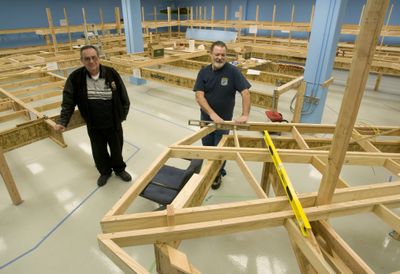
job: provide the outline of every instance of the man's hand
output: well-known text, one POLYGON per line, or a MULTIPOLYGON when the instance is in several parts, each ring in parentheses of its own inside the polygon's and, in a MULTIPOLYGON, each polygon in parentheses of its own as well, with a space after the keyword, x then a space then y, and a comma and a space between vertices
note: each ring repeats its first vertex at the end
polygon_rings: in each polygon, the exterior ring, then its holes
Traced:
POLYGON ((63 125, 57 124, 54 126, 54 128, 57 132, 58 131, 62 132, 65 131, 65 127, 63 125))
POLYGON ((215 113, 212 113, 209 115, 213 122, 216 123, 223 123, 224 121, 219 115, 214 112, 215 113))
POLYGON ((235 119, 235 122, 239 124, 243 124, 247 122, 248 118, 248 115, 243 115, 235 119))

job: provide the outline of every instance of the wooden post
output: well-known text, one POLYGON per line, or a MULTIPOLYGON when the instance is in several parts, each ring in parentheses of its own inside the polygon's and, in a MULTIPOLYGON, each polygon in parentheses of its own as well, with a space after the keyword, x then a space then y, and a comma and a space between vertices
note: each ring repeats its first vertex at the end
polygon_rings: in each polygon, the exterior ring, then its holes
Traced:
POLYGON ((53 24, 53 22, 50 8, 46 8, 46 12, 49 26, 51 33, 52 40, 53 46, 54 53, 58 51, 57 47, 57 43, 55 31, 53 24))
POLYGON ((180 38, 180 28, 181 24, 180 17, 180 8, 178 5, 177 9, 177 13, 178 27, 178 38, 180 38))
POLYGON ((14 205, 17 205, 23 202, 21 198, 17 188, 14 180, 10 171, 7 163, 5 158, 3 149, 0 146, 0 172, 2 176, 8 192, 9 192, 10 197, 14 205))
POLYGON ((344 159, 352 133, 353 128, 355 123, 371 65, 374 54, 389 2, 389 0, 368 0, 366 7, 366 11, 363 17, 360 32, 357 38, 355 49, 343 99, 338 119, 337 127, 335 129, 333 142, 329 154, 327 168, 322 178, 316 203, 318 205, 326 204, 330 203, 340 174, 344 159))
POLYGON ((227 5, 225 5, 224 8, 224 29, 226 32, 227 20, 227 5))
MULTIPOLYGON (((204 8, 203 19, 204 23, 206 23, 207 17, 207 8, 205 5, 204 8)), ((205 24, 204 28, 206 29, 207 28, 205 24)))
POLYGON ((171 31, 172 33, 171 20, 171 7, 167 7, 167 14, 168 26, 169 38, 170 40, 172 36, 171 31))
POLYGON ((202 17, 202 6, 199 6, 199 14, 198 21, 199 29, 203 28, 202 27, 201 25, 202 17))
POLYGON ((291 27, 289 31, 288 47, 289 46, 291 45, 292 32, 292 28, 294 23, 295 11, 295 5, 293 4, 292 6, 291 21, 290 25, 291 27))
MULTIPOLYGON (((145 20, 144 10, 144 6, 142 6, 141 9, 141 18, 142 26, 144 26, 144 24, 143 24, 145 20)), ((148 30, 147 26, 144 30, 144 33, 147 34, 148 34, 148 30)))
MULTIPOLYGON (((276 5, 275 3, 273 7, 272 22, 272 29, 274 26, 276 14, 276 5)), ((274 31, 275 30, 271 29, 271 34, 270 41, 271 45, 273 42, 272 42, 274 35, 274 31)))
POLYGON ((86 45, 90 44, 90 42, 88 38, 88 31, 87 26, 86 13, 84 8, 82 8, 82 11, 84 26, 83 25, 84 29, 85 43, 86 45))
POLYGON ((263 167, 261 179, 261 188, 262 188, 268 197, 270 189, 271 186, 270 173, 273 167, 273 163, 269 162, 264 162, 263 167))
POLYGON ((69 40, 70 48, 72 51, 72 41, 70 29, 69 22, 67 14, 67 12, 66 8, 63 9, 64 13, 64 16, 67 29, 68 36, 69 40))
MULTIPOLYGON (((256 8, 256 19, 255 17, 256 25, 257 29, 258 29, 259 12, 259 5, 257 5, 256 8)), ((254 33, 254 38, 253 43, 256 44, 257 31, 254 33)))
MULTIPOLYGON (((155 5, 153 8, 154 18, 154 22, 157 22, 157 10, 155 5)), ((155 31, 156 34, 158 32, 158 28, 156 26, 155 31)))
POLYGON ((380 84, 382 76, 382 73, 377 73, 377 77, 375 82, 374 91, 378 91, 380 84))
MULTIPOLYGON (((387 31, 388 27, 391 17, 393 9, 393 6, 395 5, 392 4, 390 9, 386 23, 384 29, 384 31, 387 31)), ((382 35, 380 46, 381 47, 383 46, 385 35, 382 35)))
POLYGON ((304 100, 304 96, 306 88, 306 82, 303 80, 300 86, 298 87, 296 95, 296 100, 294 112, 292 122, 295 123, 299 123, 300 121, 302 111, 304 100))
POLYGON ((101 26, 102 33, 103 37, 105 35, 104 20, 103 12, 102 8, 99 8, 99 14, 101 26))
POLYGON ((212 4, 211 11, 211 28, 213 31, 214 27, 214 7, 212 4))
POLYGON ((117 33, 120 37, 121 33, 121 20, 119 7, 115 7, 115 12, 116 28, 117 33))
POLYGON ((308 40, 309 43, 310 33, 311 35, 311 30, 313 22, 313 20, 315 9, 315 5, 312 5, 312 8, 310 18, 310 22, 309 26, 310 30, 308 40))
POLYGON ((190 26, 192 30, 193 28, 193 6, 191 6, 190 9, 190 26))

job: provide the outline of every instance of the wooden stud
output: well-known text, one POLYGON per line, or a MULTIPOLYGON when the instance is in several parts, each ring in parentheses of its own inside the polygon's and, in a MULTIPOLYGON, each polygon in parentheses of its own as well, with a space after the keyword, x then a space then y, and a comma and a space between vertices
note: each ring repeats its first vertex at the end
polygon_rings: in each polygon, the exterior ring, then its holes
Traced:
POLYGON ((389 1, 375 1, 371 0, 367 2, 366 11, 356 45, 355 54, 348 79, 335 133, 336 138, 333 141, 330 153, 327 169, 323 176, 319 191, 320 195, 317 201, 318 204, 327 204, 331 199, 333 192, 336 187, 336 183, 341 170, 347 148, 351 135, 351 131, 354 125, 368 76, 370 66, 375 50, 379 34, 383 23, 383 19, 387 9, 389 1), (361 66, 362 70, 359 69, 361 66))
POLYGON ((4 152, 1 146, 0 149, 0 169, 1 177, 2 175, 7 190, 12 201, 14 205, 18 205, 22 203, 23 201, 19 193, 14 180, 11 173, 4 155, 4 152))

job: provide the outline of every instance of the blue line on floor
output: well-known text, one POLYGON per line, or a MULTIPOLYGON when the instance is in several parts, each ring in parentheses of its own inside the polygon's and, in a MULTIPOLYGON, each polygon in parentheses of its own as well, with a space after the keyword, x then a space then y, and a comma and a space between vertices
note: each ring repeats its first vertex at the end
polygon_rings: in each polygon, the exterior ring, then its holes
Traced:
POLYGON ((128 142, 129 141, 124 140, 124 144, 125 143, 135 148, 136 150, 136 151, 132 153, 133 154, 129 156, 126 161, 127 162, 132 158, 140 151, 140 147, 137 146, 132 143, 128 142))
POLYGON ((46 240, 62 225, 65 221, 91 197, 100 187, 97 187, 89 193, 85 198, 83 201, 82 201, 69 213, 58 223, 36 244, 33 247, 26 251, 21 254, 15 258, 9 261, 2 265, 0 265, 0 270, 23 258, 24 257, 34 251, 46 240))

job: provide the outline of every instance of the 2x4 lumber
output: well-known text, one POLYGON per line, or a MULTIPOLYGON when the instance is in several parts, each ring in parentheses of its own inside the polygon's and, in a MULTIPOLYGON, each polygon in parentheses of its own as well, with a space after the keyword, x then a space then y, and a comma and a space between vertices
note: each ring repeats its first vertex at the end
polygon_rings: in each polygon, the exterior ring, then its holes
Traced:
POLYGON ((260 185, 263 190, 266 194, 268 197, 270 189, 271 185, 271 178, 269 177, 273 176, 271 174, 275 169, 273 163, 264 162, 263 164, 263 168, 261 178, 261 183, 260 185))
POLYGON ((311 239, 302 235, 298 228, 298 227, 292 219, 287 219, 284 223, 284 225, 293 240, 304 255, 310 263, 315 269, 319 273, 335 273, 328 263, 324 259, 319 248, 311 243, 311 239))
POLYGON ((188 145, 192 144, 198 140, 199 140, 206 136, 210 133, 214 131, 216 129, 215 124, 214 126, 210 126, 204 127, 190 135, 178 141, 174 144, 172 146, 184 145, 188 145))
MULTIPOLYGON (((236 160, 236 154, 239 153, 243 158, 246 161, 271 162, 268 150, 264 148, 246 148, 242 147, 238 148, 232 147, 226 147, 222 148, 214 147, 177 146, 171 146, 171 157, 180 158, 219 160, 236 160)), ((400 155, 397 153, 385 153, 363 152, 355 152, 349 151, 345 157, 345 164, 350 165, 362 165, 383 166, 387 158, 392 158, 396 160, 400 160, 400 155)), ((294 163, 311 163, 313 157, 319 157, 323 160, 327 159, 329 155, 329 151, 311 150, 278 149, 277 150, 283 162, 294 163)))
POLYGON ((51 33, 52 40, 53 44, 53 48, 54 52, 56 52, 58 51, 57 47, 56 34, 53 25, 53 21, 50 8, 46 8, 46 12, 49 26, 51 33))
POLYGON ((304 76, 300 76, 280 86, 275 88, 274 91, 276 91, 278 96, 279 96, 291 89, 295 89, 299 87, 303 81, 304 80, 304 76))
POLYGON ((319 191, 320 194, 317 200, 318 205, 329 203, 331 199, 339 177, 353 128, 355 123, 368 76, 370 67, 379 35, 384 19, 389 2, 388 0, 369 0, 366 6, 366 10, 356 44, 355 53, 352 63, 338 119, 337 127, 335 130, 334 138, 330 152, 326 171, 323 175, 319 191))
POLYGON ((16 127, 12 129, 6 130, 0 133, 0 145, 3 149, 5 153, 6 152, 43 139, 49 137, 50 130, 46 122, 42 119, 38 119, 40 120, 31 121, 26 124, 16 127))
POLYGON ((12 120, 18 118, 23 117, 27 115, 27 110, 20 110, 8 114, 2 115, 0 117, 0 122, 3 122, 12 120))
POLYGON ((398 232, 400 232, 400 217, 398 216, 392 211, 386 207, 382 205, 376 205, 373 210, 373 214, 374 213, 380 218, 393 229, 398 232))
MULTIPOLYGON (((295 126, 294 126, 292 130, 292 134, 297 143, 301 149, 309 149, 309 147, 308 145, 295 126)), ((312 157, 311 164, 322 174, 324 171, 326 167, 326 165, 320 158, 316 157, 312 157)), ((339 181, 337 187, 345 187, 349 185, 340 178, 338 178, 339 181)))
POLYGON ((20 99, 11 93, 1 88, 0 89, 0 93, 14 101, 17 105, 33 114, 34 115, 39 119, 39 118, 43 118, 43 114, 30 107, 20 99))
POLYGON ((23 89, 20 89, 13 91, 8 92, 14 96, 19 96, 29 94, 33 92, 38 91, 44 90, 52 88, 59 88, 64 86, 65 81, 56 81, 58 82, 53 82, 35 86, 23 89))
POLYGON ((170 149, 168 148, 153 162, 145 173, 140 176, 137 180, 138 183, 133 184, 124 194, 120 199, 108 212, 105 216, 110 216, 124 213, 129 207, 133 201, 144 189, 151 180, 161 168, 164 163, 169 159, 170 155, 170 149))
POLYGON ((44 112, 45 111, 59 108, 61 105, 61 101, 56 101, 58 102, 55 102, 39 106, 35 107, 34 109, 40 112, 44 112))
POLYGON ((1 175, 3 178, 6 188, 13 203, 15 205, 21 204, 23 201, 19 193, 14 180, 11 173, 4 155, 4 151, 1 145, 0 147, 0 171, 1 175))
POLYGON ((315 274, 317 273, 315 269, 312 266, 299 248, 294 240, 292 235, 290 234, 288 234, 290 243, 291 243, 292 249, 296 258, 299 268, 301 274, 315 274))
MULTIPOLYGON (((175 225, 187 224, 194 222, 206 222, 216 220, 220 218, 239 218, 254 215, 260 215, 276 213, 282 211, 292 211, 286 195, 279 197, 272 197, 268 199, 261 199, 227 203, 216 205, 208 205, 199 207, 185 208, 175 208, 175 225)), ((400 196, 400 181, 369 185, 365 185, 356 187, 337 189, 335 192, 332 205, 327 205, 325 213, 330 215, 329 206, 335 207, 338 209, 342 206, 345 210, 352 210, 350 203, 358 204, 362 201, 378 199, 384 200, 391 195, 400 196)), ((137 230, 167 226, 165 212, 157 211, 158 212, 141 213, 118 215, 107 215, 102 219, 101 224, 103 232, 108 233, 131 230, 137 230)), ((316 191, 315 193, 299 194, 299 199, 305 210, 309 211, 313 208, 317 195, 316 191)), ((137 184, 141 183, 143 181, 138 181, 137 184)), ((374 209, 371 206, 370 211, 374 209)))
POLYGON ((335 273, 352 273, 351 269, 347 267, 341 259, 336 253, 335 251, 328 247, 327 246, 323 238, 319 236, 317 238, 321 247, 321 250, 325 259, 331 266, 334 269, 335 273))
POLYGON ((375 273, 352 249, 328 223, 324 220, 320 220, 318 221, 312 222, 312 226, 314 231, 318 234, 322 236, 322 237, 326 242, 328 246, 332 248, 335 252, 346 265, 348 267, 352 270, 353 273, 375 273))
POLYGON ((169 246, 167 246, 168 251, 168 255, 171 262, 171 265, 174 266, 177 270, 181 271, 186 274, 191 274, 192 272, 191 266, 186 255, 178 250, 169 246))
MULTIPOLYGON (((22 101, 26 103, 32 102, 36 101, 50 98, 59 96, 62 94, 62 90, 57 90, 59 91, 51 91, 26 97, 21 98, 22 101)), ((61 103, 58 104, 61 105, 61 103)))
POLYGON ((138 263, 126 252, 111 240, 107 239, 98 239, 99 248, 125 273, 130 274, 150 274, 143 266, 138 263))
POLYGON ((68 20, 67 12, 66 8, 63 8, 64 18, 67 29, 67 32, 69 41, 70 49, 72 49, 72 41, 70 29, 69 18, 68 20))
POLYGON ((383 166, 391 172, 397 175, 398 176, 400 176, 400 164, 392 159, 387 159, 384 163, 384 165, 383 166))
POLYGON ((237 153, 236 162, 241 170, 250 186, 253 190, 259 199, 260 198, 269 198, 260 186, 260 184, 256 179, 249 168, 246 164, 244 160, 239 153, 237 153))
POLYGON ((13 88, 30 85, 39 83, 43 83, 51 81, 54 78, 50 76, 45 76, 47 77, 41 77, 30 79, 25 80, 25 77, 23 81, 13 82, 15 83, 3 84, 5 85, 0 84, 0 85, 2 88, 7 90, 8 89, 13 88))
MULTIPOLYGON (((337 125, 331 124, 315 124, 293 123, 276 123, 254 122, 248 122, 246 125, 250 131, 262 131, 266 130, 276 132, 291 132, 294 125, 299 132, 303 134, 307 133, 314 134, 333 134, 337 125)), ((400 136, 400 127, 386 126, 373 126, 369 127, 363 126, 355 126, 354 128, 363 135, 367 135, 376 136, 376 131, 382 132, 382 135, 393 136, 400 136)), ((230 127, 233 128, 234 124, 230 127)))
POLYGON ((297 91, 296 96, 296 100, 295 107, 293 115, 292 122, 297 123, 299 123, 300 122, 303 105, 304 101, 304 97, 306 89, 306 85, 305 81, 302 81, 302 82, 298 88, 297 91))
MULTIPOLYGON (((207 161, 201 170, 200 175, 204 177, 204 183, 200 184, 194 196, 190 197, 191 198, 188 204, 187 205, 192 207, 195 206, 200 206, 203 202, 205 198, 208 193, 210 188, 216 177, 219 173, 219 171, 222 165, 222 161, 207 161)), ((226 142, 223 137, 221 141, 226 142)))
MULTIPOLYGON (((223 218, 223 216, 218 216, 209 221, 203 222, 198 221, 180 225, 178 222, 178 208, 177 211, 175 215, 176 225, 172 226, 154 228, 131 231, 116 232, 107 234, 102 234, 98 236, 101 239, 110 239, 114 240, 116 244, 122 247, 149 244, 157 242, 165 242, 226 234, 252 230, 275 226, 283 225, 286 219, 295 217, 292 209, 283 211, 257 215, 229 218, 223 218)), ((383 197, 366 199, 313 207, 305 208, 305 211, 310 221, 325 219, 331 217, 356 214, 366 212, 370 212, 376 204, 382 204, 396 206, 400 206, 400 194, 383 197)))
POLYGON ((175 208, 182 208, 188 206, 193 199, 194 195, 196 195, 197 190, 201 185, 204 182, 205 176, 204 174, 198 175, 200 174, 193 174, 192 176, 185 185, 179 192, 178 194, 172 202, 171 205, 175 208))

